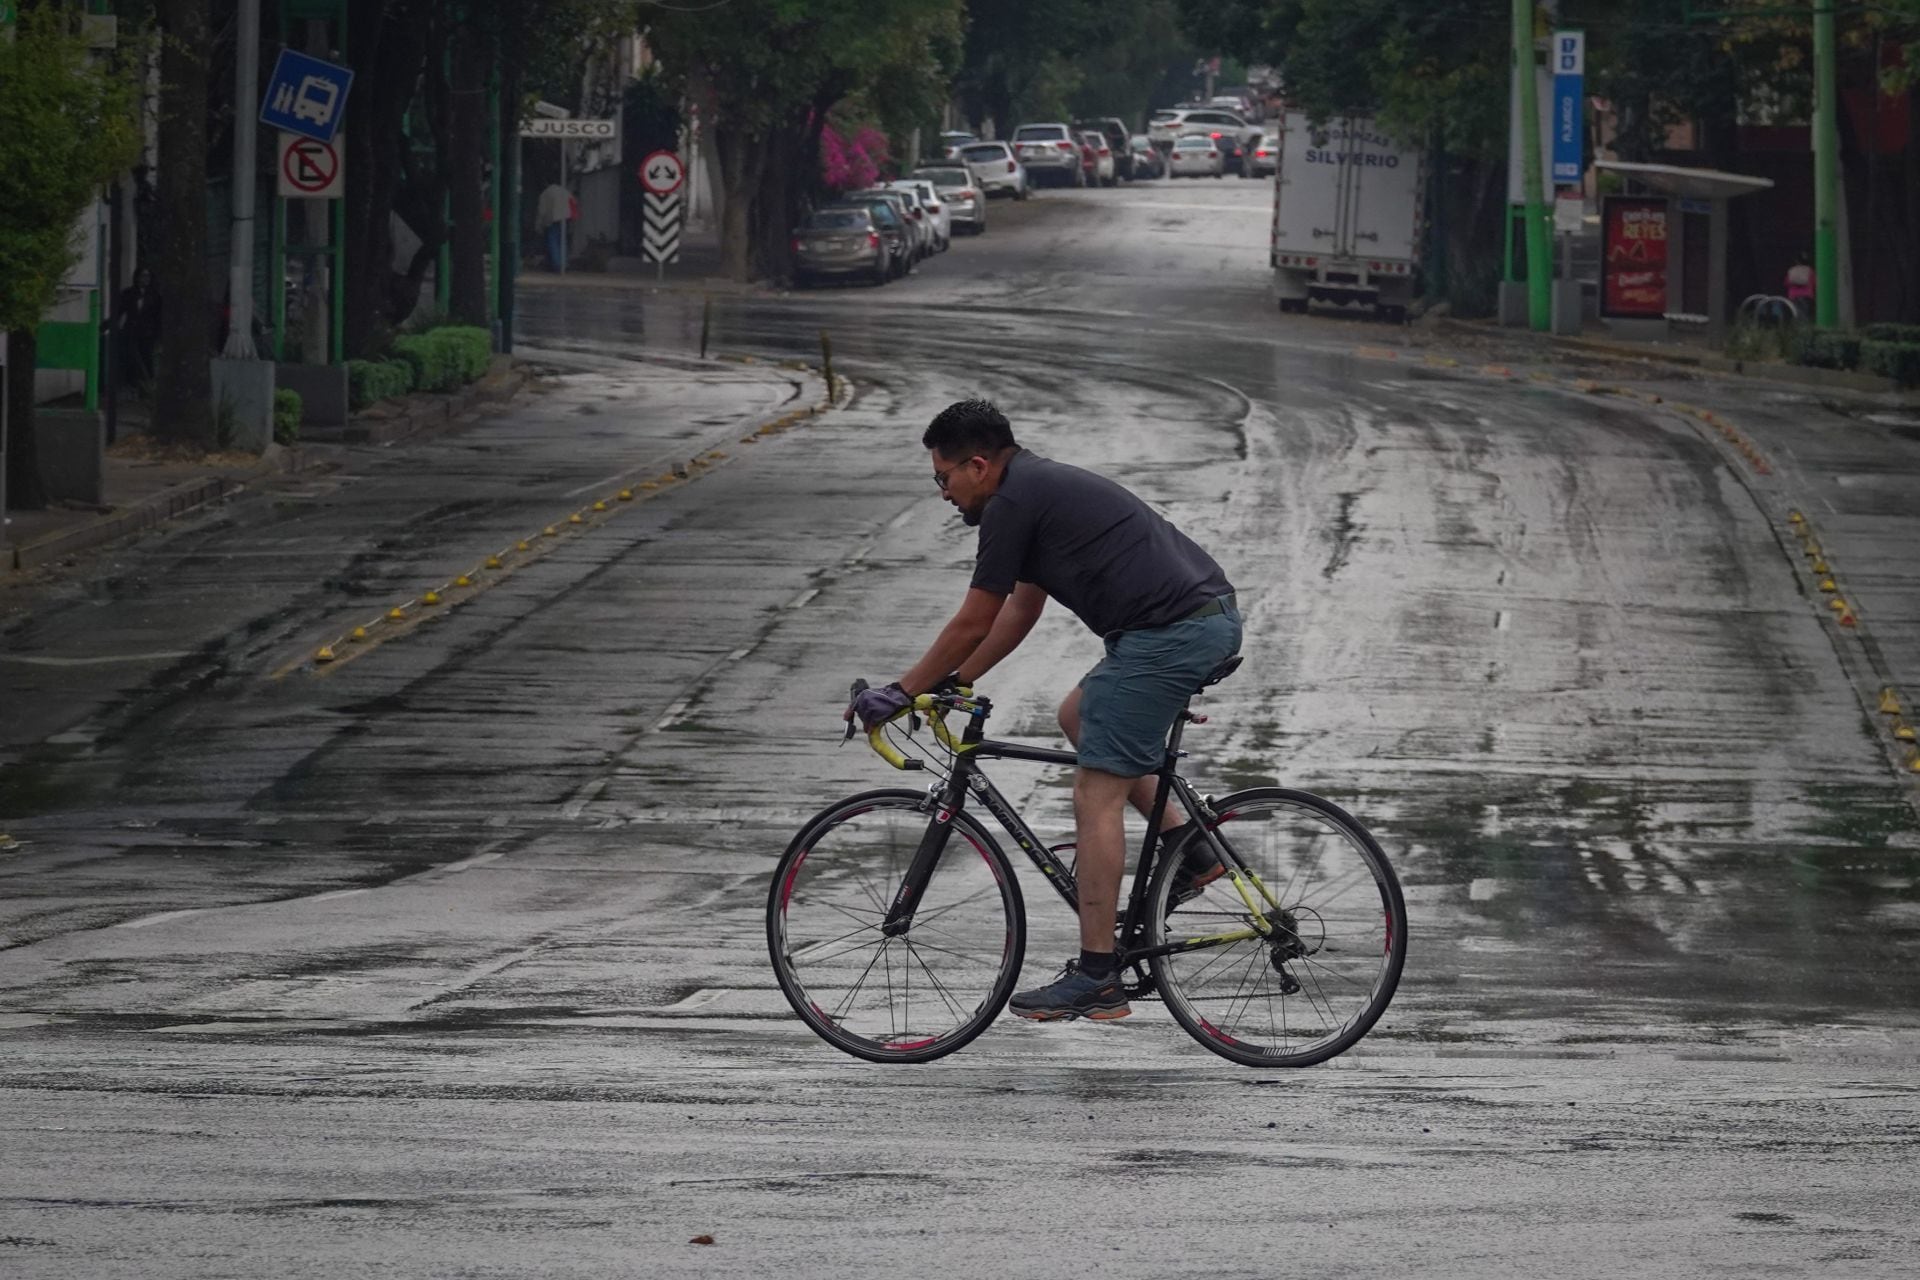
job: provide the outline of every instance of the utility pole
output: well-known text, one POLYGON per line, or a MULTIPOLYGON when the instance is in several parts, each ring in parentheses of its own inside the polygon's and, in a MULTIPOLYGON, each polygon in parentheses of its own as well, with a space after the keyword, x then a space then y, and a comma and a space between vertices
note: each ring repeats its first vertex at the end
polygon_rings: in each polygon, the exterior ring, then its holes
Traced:
POLYGON ((1551 247, 1547 206, 1543 198, 1538 88, 1534 56, 1534 0, 1512 0, 1512 35, 1514 67, 1520 90, 1521 128, 1529 314, 1529 328, 1543 333, 1551 328, 1551 247))
POLYGON ((223 354, 228 359, 251 360, 257 358, 252 336, 253 304, 253 251, 256 161, 255 157, 259 39, 260 35, 260 0, 239 0, 236 34, 236 91, 233 127, 232 232, 228 286, 230 323, 223 354))
POLYGON ((1834 0, 1813 0, 1813 42, 1815 81, 1815 102, 1812 139, 1815 173, 1815 229, 1814 233, 1815 319, 1817 328, 1830 329, 1839 325, 1838 179, 1837 76, 1834 0))

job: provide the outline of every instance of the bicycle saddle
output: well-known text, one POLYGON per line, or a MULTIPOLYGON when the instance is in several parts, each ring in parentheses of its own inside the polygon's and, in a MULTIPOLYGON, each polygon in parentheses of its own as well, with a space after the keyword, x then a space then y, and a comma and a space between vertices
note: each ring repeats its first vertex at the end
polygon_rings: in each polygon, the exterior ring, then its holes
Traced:
POLYGON ((1199 688, 1203 689, 1222 681, 1235 672, 1244 660, 1243 655, 1236 655, 1224 660, 1211 670, 1201 682, 1199 688))

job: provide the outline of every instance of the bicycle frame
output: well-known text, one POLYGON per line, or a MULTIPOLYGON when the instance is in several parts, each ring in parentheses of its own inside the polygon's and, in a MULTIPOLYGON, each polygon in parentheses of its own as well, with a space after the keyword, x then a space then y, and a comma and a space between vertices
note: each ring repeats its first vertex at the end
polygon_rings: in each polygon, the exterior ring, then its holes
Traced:
MULTIPOLYGON (((1118 961, 1125 967, 1159 956, 1267 936, 1275 932, 1265 913, 1280 914, 1280 902, 1216 832, 1219 819, 1210 804, 1177 771, 1181 739, 1192 714, 1183 710, 1170 731, 1165 754, 1155 774, 1158 784, 1126 908, 1119 922, 1118 961), (1157 837, 1169 800, 1176 797, 1227 872, 1254 919, 1255 927, 1155 946, 1135 946, 1145 936, 1147 900, 1157 856, 1157 837)), ((965 808, 970 796, 978 799, 1014 840, 1072 910, 1078 912, 1077 882, 1071 870, 1048 848, 979 767, 981 760, 1002 759, 1068 766, 1077 766, 1076 753, 984 738, 982 726, 991 704, 983 698, 972 702, 966 732, 955 746, 954 765, 937 794, 935 811, 880 930, 893 937, 910 929, 915 908, 943 853, 952 830, 952 816, 965 808)))

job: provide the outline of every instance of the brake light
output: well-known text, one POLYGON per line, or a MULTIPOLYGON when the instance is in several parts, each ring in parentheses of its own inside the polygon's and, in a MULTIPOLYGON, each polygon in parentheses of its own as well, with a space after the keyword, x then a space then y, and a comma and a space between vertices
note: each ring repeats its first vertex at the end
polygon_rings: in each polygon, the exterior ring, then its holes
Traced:
POLYGON ((1016 164, 1011 159, 1007 161, 1007 172, 1012 173, 1016 172, 1016 164))
POLYGON ((1209 158, 1219 158, 1219 152, 1214 150, 1209 150, 1207 154, 1209 158))
POLYGON ((963 189, 957 192, 957 199, 970 200, 974 198, 976 192, 970 189, 963 189))
POLYGON ((881 246, 881 240, 878 232, 870 231, 867 238, 868 248, 878 250, 881 246))
POLYGON ((1208 135, 1212 140, 1218 141, 1222 136, 1222 134, 1218 132, 1213 132, 1208 135))
POLYGON ((1068 141, 1057 141, 1055 145, 1062 150, 1071 153, 1075 148, 1074 144, 1068 141))

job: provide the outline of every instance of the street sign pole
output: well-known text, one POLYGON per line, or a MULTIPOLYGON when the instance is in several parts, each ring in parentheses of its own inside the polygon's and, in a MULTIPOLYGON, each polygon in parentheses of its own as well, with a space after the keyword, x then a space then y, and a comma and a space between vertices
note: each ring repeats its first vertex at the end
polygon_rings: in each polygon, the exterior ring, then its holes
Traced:
POLYGON ((1835 23, 1833 0, 1814 0, 1813 31, 1816 97, 1813 122, 1813 144, 1815 168, 1815 220, 1814 243, 1815 295, 1815 321, 1817 328, 1830 329, 1839 325, 1838 178, 1838 148, 1835 23))
MULTIPOLYGON (((229 328, 222 355, 227 359, 250 360, 259 358, 252 339, 254 218, 257 175, 255 115, 243 109, 234 112, 232 210, 228 292, 229 328)), ((236 33, 235 103, 252 103, 257 92, 260 21, 260 0, 239 0, 236 33)))
POLYGON ((1532 0, 1512 0, 1513 58, 1520 89, 1523 186, 1524 190, 1529 314, 1529 327, 1536 332, 1548 331, 1551 321, 1551 247, 1547 209, 1543 198, 1538 91, 1533 55, 1534 6, 1532 0))

